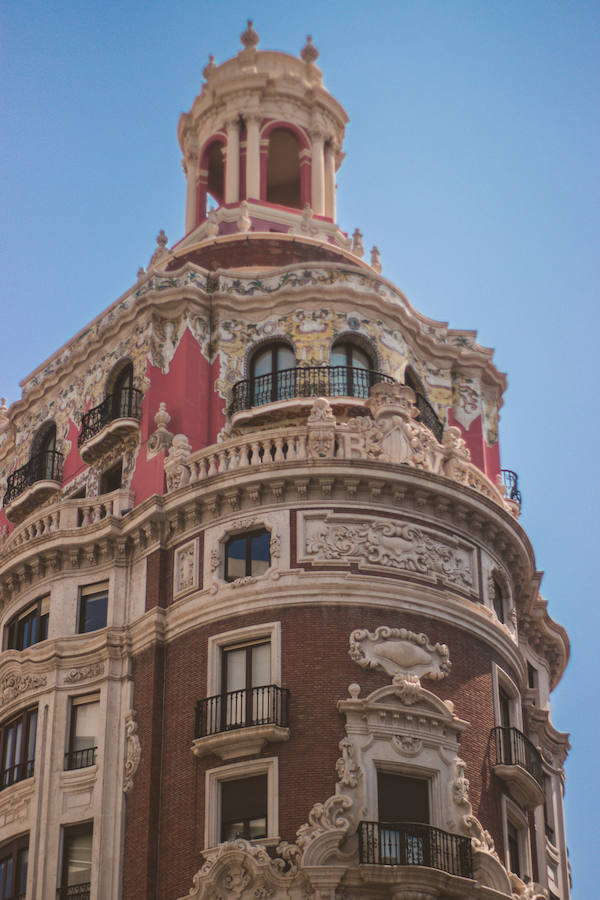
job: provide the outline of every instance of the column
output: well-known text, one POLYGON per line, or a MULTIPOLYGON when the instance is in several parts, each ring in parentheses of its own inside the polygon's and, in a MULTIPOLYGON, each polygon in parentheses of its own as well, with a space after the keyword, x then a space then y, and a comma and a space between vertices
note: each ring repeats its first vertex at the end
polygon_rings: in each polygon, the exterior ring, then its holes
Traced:
POLYGON ((336 145, 331 141, 325 146, 325 216, 331 218, 334 223, 336 220, 336 186, 335 182, 336 172, 336 145))
POLYGON ((197 158, 193 158, 183 159, 182 163, 187 180, 186 199, 186 207, 185 230, 186 234, 190 232, 196 225, 197 190, 197 179, 198 167, 197 158))
POLYGON ((324 215, 324 138, 321 133, 316 132, 311 135, 312 147, 312 172, 311 185, 312 189, 311 206, 315 214, 320 215, 324 215))
POLYGON ((259 141, 260 115, 252 114, 246 117, 246 199, 260 199, 260 145, 259 141))
POLYGON ((225 203, 230 203, 235 204, 239 201, 239 124, 237 117, 231 119, 226 123, 227 141, 225 167, 225 203))

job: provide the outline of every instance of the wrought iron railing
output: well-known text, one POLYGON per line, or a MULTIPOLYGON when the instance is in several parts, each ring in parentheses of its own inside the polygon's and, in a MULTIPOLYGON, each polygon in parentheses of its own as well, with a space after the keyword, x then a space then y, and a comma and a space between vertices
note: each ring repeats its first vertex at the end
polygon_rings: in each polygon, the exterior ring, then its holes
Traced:
POLYGON ((440 870, 452 875, 471 878, 473 870, 472 863, 471 841, 469 837, 449 833, 429 825, 418 823, 387 823, 363 821, 359 823, 359 864, 410 866, 422 866, 440 870))
POLYGON ((1 772, 0 786, 0 790, 28 778, 32 777, 34 773, 34 759, 22 762, 6 768, 1 772))
POLYGON ((347 397, 368 398, 370 389, 375 384, 382 382, 393 383, 394 379, 380 372, 349 366, 300 366, 239 381, 233 387, 230 408, 230 414, 276 401, 307 397, 347 397))
POLYGON ((78 446, 82 445, 100 432, 106 425, 120 418, 131 418, 139 420, 141 413, 141 405, 142 393, 136 388, 123 388, 117 393, 108 395, 103 402, 88 411, 82 418, 82 427, 78 439, 78 446))
POLYGON ((196 708, 195 737, 199 738, 231 730, 253 726, 271 724, 286 728, 288 724, 289 690, 275 685, 267 685, 241 690, 233 691, 211 697, 198 701, 196 708))
POLYGON ((523 767, 543 788, 543 773, 541 756, 534 745, 521 731, 514 727, 498 726, 492 729, 493 743, 495 750, 495 765, 513 765, 523 767))
POLYGON ((29 487, 39 481, 47 480, 62 482, 62 471, 63 455, 55 450, 48 450, 36 454, 23 466, 8 476, 6 490, 3 501, 5 506, 14 500, 29 487))
POLYGON ((443 433, 443 425, 432 406, 423 395, 415 391, 415 404, 419 412, 418 420, 422 422, 435 436, 439 443, 442 443, 443 433))
POLYGON ((71 900, 71 898, 77 898, 77 900, 90 900, 91 886, 91 882, 86 882, 57 889, 57 900, 71 900))
POLYGON ((506 489, 506 497, 511 500, 516 502, 522 505, 522 496, 518 486, 518 475, 514 471, 506 469, 501 469, 501 472, 503 483, 506 489))
POLYGON ((95 761, 95 755, 97 747, 92 747, 67 752, 65 755, 65 770, 76 770, 94 765, 95 761))

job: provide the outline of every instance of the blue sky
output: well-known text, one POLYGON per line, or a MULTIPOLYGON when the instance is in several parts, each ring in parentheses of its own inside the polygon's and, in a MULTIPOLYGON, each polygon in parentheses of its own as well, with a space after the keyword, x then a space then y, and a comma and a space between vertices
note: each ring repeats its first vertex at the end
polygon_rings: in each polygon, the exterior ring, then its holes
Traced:
POLYGON ((425 0, 280 4, 271 2, 91 2, 25 0, 2 5, 0 79, 2 188, 0 253, 2 268, 0 394, 17 400, 20 380, 135 281, 137 268, 148 263, 160 227, 173 243, 183 235, 185 188, 175 130, 180 112, 190 108, 210 51, 219 63, 235 53, 247 17, 253 17, 263 48, 297 53, 312 33, 326 84, 350 114, 344 163, 338 177, 338 218, 344 230, 362 229, 366 248, 378 244, 385 272, 423 313, 459 328, 477 328, 481 344, 496 347, 496 363, 510 378, 501 420, 502 463, 518 471, 525 502, 522 522, 532 538, 552 616, 569 629, 573 658, 554 700, 554 723, 573 734, 566 797, 575 900, 588 900, 598 889, 591 863, 597 831, 592 812, 600 808, 596 751, 599 732, 595 658, 599 629, 597 578, 592 563, 599 550, 597 470, 599 427, 596 379, 598 318, 600 3, 577 0, 425 0))

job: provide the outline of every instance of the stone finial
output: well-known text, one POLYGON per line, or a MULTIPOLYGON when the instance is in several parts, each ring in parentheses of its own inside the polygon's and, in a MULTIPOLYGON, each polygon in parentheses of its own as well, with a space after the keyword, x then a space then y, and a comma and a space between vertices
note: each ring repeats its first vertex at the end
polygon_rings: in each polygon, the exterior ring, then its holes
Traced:
POLYGON ((364 254, 364 249, 362 241, 362 234, 358 228, 356 228, 353 234, 352 239, 352 253, 362 258, 364 254))
POLYGON ((207 82, 211 76, 216 68, 214 55, 210 53, 208 64, 202 69, 202 74, 207 82))
POLYGON ((154 414, 154 420, 156 425, 156 429, 153 434, 149 437, 147 445, 147 459, 151 458, 162 450, 168 450, 172 444, 173 435, 166 429, 172 418, 167 411, 165 402, 160 402, 158 411, 154 414))
POLYGON ((217 218, 216 208, 212 207, 208 213, 206 223, 206 235, 210 237, 214 237, 218 235, 219 229, 217 218))
POLYGON ((137 275, 137 279, 138 281, 142 279, 145 274, 145 270, 143 266, 138 267, 137 275))
POLYGON ((157 247, 152 256, 148 267, 150 267, 156 263, 167 254, 167 247, 168 239, 163 229, 162 228, 156 238, 157 247))
POLYGON ((162 228, 156 238, 156 242, 159 248, 165 249, 168 242, 168 239, 163 229, 162 228))
POLYGON ((300 55, 304 62, 308 64, 314 64, 319 55, 319 52, 312 42, 312 35, 307 35, 305 46, 301 49, 300 55))
POLYGON ((253 21, 250 19, 247 20, 247 29, 241 34, 240 38, 244 48, 248 50, 256 47, 259 42, 259 37, 253 27, 253 21))
POLYGON ((242 233, 250 232, 251 224, 251 220, 249 214, 249 208, 246 200, 240 202, 240 214, 237 223, 237 229, 242 233))
POLYGON ((381 258, 380 253, 376 245, 372 247, 371 254, 371 267, 379 274, 382 270, 381 258))

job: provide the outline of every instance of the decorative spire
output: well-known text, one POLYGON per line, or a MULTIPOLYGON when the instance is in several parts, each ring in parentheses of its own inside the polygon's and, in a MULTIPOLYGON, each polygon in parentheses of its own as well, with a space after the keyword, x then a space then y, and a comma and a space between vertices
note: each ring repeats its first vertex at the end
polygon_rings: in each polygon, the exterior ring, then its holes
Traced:
POLYGON ((253 21, 249 19, 247 21, 247 27, 240 37, 244 48, 248 50, 256 47, 259 41, 259 37, 253 28, 253 21))
POLYGON ((362 241, 362 234, 358 228, 356 228, 352 236, 352 252, 356 255, 360 257, 364 256, 364 249, 362 241))
POLYGON ((214 54, 210 54, 208 64, 204 68, 202 72, 204 78, 208 81, 216 67, 214 54))
POLYGON ((312 36, 307 34, 306 43, 300 53, 301 58, 308 64, 314 63, 319 56, 319 52, 312 42, 312 36))
POLYGON ((371 267, 379 274, 382 270, 381 258, 380 253, 377 246, 373 246, 371 253, 371 267))

